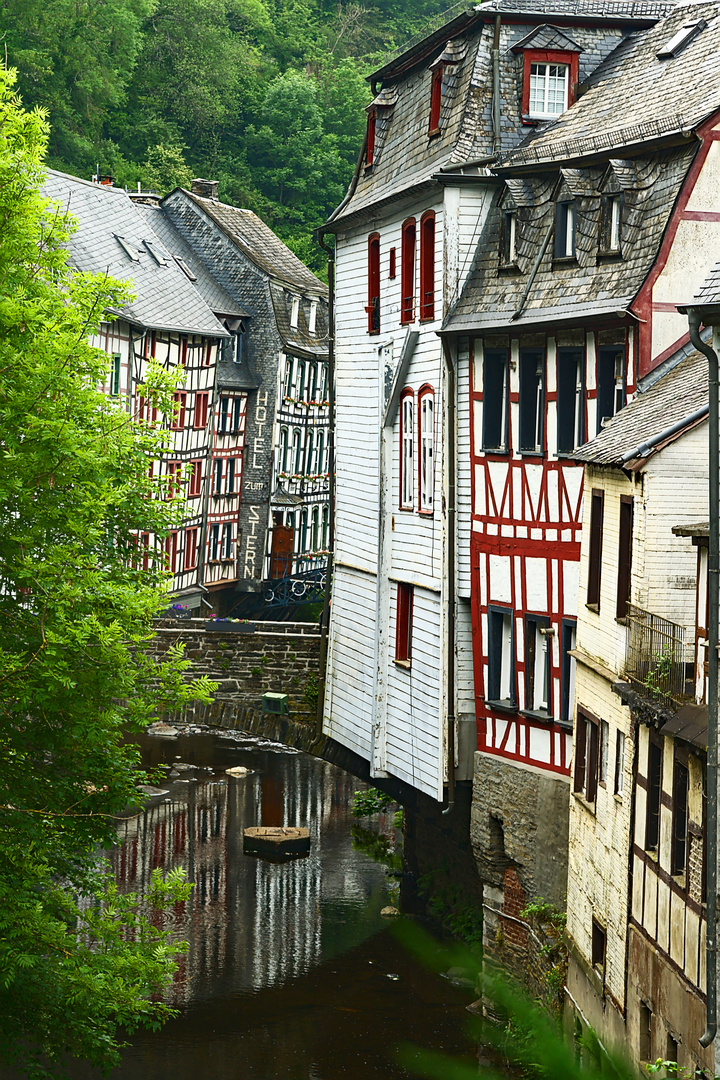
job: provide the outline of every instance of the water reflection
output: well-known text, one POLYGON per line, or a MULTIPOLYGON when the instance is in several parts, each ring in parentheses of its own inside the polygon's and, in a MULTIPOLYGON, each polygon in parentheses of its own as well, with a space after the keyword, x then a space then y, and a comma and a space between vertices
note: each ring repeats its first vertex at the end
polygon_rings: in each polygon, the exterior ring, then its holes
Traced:
POLYGON ((164 761, 180 767, 180 777, 170 781, 164 801, 156 801, 143 814, 124 822, 119 831, 120 846, 111 856, 116 877, 121 887, 145 894, 153 870, 183 867, 194 887, 190 900, 175 907, 172 920, 179 935, 191 942, 174 979, 171 1000, 176 1006, 226 992, 250 993, 294 979, 337 950, 351 947, 379 925, 379 910, 386 901, 384 869, 352 851, 346 823, 347 808, 357 782, 339 769, 301 754, 287 753, 247 737, 237 743, 208 737, 190 737, 145 748, 153 765, 164 761), (311 851, 307 857, 278 864, 243 854, 243 829, 257 825, 305 825, 311 832, 311 851), (245 766, 253 771, 240 779, 224 775, 228 764, 245 766))
MULTIPOLYGON (((137 1032, 111 1080, 335 1080, 402 1079, 412 1076, 395 1062, 395 1047, 405 1041, 473 1058, 473 1050, 462 1034, 467 996, 417 964, 393 939, 379 913, 388 900, 384 867, 352 848, 350 801, 360 782, 327 763, 244 736, 236 740, 205 735, 174 740, 146 739, 143 748, 146 765, 174 764, 174 771, 144 814, 125 820, 111 861, 122 888, 146 892, 153 869, 183 866, 195 886, 190 899, 171 913, 174 928, 190 942, 171 989, 171 1000, 182 1012, 158 1033, 137 1032), (311 831, 311 849, 308 857, 278 864, 243 854, 243 828, 260 824, 303 825, 311 831), (225 768, 239 765, 253 770, 240 780, 225 776, 225 768)), ((78 1064, 70 1069, 72 1080, 99 1080, 100 1073, 78 1064)))

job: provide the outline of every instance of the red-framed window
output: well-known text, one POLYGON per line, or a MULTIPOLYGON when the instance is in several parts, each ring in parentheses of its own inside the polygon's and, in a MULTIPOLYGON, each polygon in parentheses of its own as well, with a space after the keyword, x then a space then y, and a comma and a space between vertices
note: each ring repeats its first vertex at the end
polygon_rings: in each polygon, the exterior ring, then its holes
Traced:
POLYGON ((178 531, 173 531, 165 538, 165 546, 166 564, 171 573, 175 574, 177 567, 178 537, 178 531))
POLYGON ((400 405, 400 478, 399 509, 414 510, 415 452, 414 417, 415 416, 414 395, 413 390, 407 389, 402 393, 400 405))
POLYGON ((156 425, 157 419, 157 406, 153 404, 143 396, 138 396, 137 416, 138 422, 144 422, 152 426, 156 425))
POLYGON ((415 218, 409 218, 403 223, 402 230, 401 253, 401 323, 408 323, 415 320, 415 274, 416 252, 416 223, 415 218))
POLYGON ((412 626, 414 587, 406 583, 397 583, 396 618, 395 661, 409 665, 412 657, 412 626))
POLYGON ((167 498, 172 499, 179 493, 180 481, 181 463, 178 461, 169 461, 167 464, 167 475, 168 479, 167 486, 167 498))
POLYGON ((209 396, 209 392, 198 392, 195 396, 194 418, 193 425, 194 429, 204 429, 207 425, 208 418, 209 396))
POLYGON ((523 84, 521 110, 523 116, 532 119, 551 119, 559 115, 573 104, 578 80, 578 53, 560 51, 527 49, 524 53, 523 84))
POLYGON ((143 571, 148 571, 149 567, 149 558, 150 536, 149 532, 142 532, 139 537, 140 547, 142 554, 142 567, 143 571))
POLYGON ((178 362, 180 366, 186 366, 187 361, 188 341, 187 336, 181 336, 179 345, 178 362))
POLYGON ((204 345, 203 353, 204 361, 204 366, 210 366, 212 362, 212 354, 214 342, 210 339, 204 345))
POLYGON ((433 514, 434 476, 434 388, 427 385, 421 388, 418 395, 418 443, 419 447, 418 464, 418 471, 419 513, 433 514))
POLYGON ((193 569, 197 566, 198 543, 198 527, 185 529, 184 569, 189 570, 193 569))
POLYGON ((155 331, 148 331, 145 338, 145 354, 146 358, 154 358, 156 355, 157 335, 155 331))
POLYGON ((389 271, 388 275, 389 279, 395 279, 396 275, 396 247, 391 247, 389 251, 389 271))
POLYGON ((432 320, 435 316, 435 215, 434 211, 428 211, 423 214, 420 224, 420 320, 432 320))
POLYGON ((367 127, 367 139, 365 163, 366 168, 372 166, 374 159, 376 124, 376 110, 372 109, 368 114, 367 127))
POLYGON ((368 316, 368 333, 374 334, 380 332, 380 239, 379 234, 375 233, 369 236, 368 241, 368 304, 366 309, 368 316))
POLYGON ((200 496, 202 485, 202 459, 194 460, 189 463, 189 471, 187 497, 191 498, 200 496))
POLYGON ((173 396, 174 407, 173 420, 171 426, 172 430, 183 430, 186 422, 186 407, 187 393, 182 391, 176 391, 173 396))
POLYGON ((442 86, 444 69, 442 63, 434 69, 432 74, 430 114, 428 135, 438 134, 440 130, 440 125, 442 98, 442 86))

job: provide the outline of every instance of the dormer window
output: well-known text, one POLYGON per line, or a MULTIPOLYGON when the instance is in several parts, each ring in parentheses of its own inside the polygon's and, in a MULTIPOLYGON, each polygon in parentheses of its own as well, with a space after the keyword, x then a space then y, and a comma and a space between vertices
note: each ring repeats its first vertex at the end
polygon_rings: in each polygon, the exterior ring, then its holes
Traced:
POLYGON ((308 331, 310 334, 314 334, 316 329, 317 301, 313 300, 310 304, 310 308, 308 324, 308 331))
POLYGON ((621 249, 621 224, 623 197, 621 193, 604 196, 601 203, 600 244, 600 254, 618 254, 621 249))
POLYGON ((500 248, 500 262, 501 266, 515 266, 517 261, 517 250, 516 246, 517 236, 517 211, 513 209, 502 212, 501 223, 500 248))
POLYGON ((568 106, 569 68, 568 64, 544 63, 531 63, 530 67, 528 115, 532 118, 545 119, 554 118, 564 112, 568 106))
POLYGON ((368 113, 367 128, 367 138, 365 162, 365 168, 372 167, 374 160, 376 125, 377 114, 375 108, 368 113))
POLYGON ((575 250, 576 205, 574 200, 557 203, 555 213, 554 259, 570 259, 575 257, 575 250))
POLYGON ((432 136, 440 133, 440 122, 442 99, 443 65, 439 64, 432 72, 431 101, 429 126, 428 135, 432 136))
POLYGON ((298 326, 299 312, 300 298, 295 295, 292 299, 290 322, 291 328, 296 329, 298 326))
POLYGON ((138 250, 123 237, 115 233, 115 238, 128 257, 135 262, 140 262, 140 256, 138 250))

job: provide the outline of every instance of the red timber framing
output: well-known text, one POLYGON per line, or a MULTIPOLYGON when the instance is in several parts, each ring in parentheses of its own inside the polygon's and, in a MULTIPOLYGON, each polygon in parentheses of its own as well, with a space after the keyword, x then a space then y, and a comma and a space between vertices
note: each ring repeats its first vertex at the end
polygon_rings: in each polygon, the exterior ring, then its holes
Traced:
POLYGON ((562 65, 568 68, 568 80, 566 109, 574 103, 578 81, 579 61, 579 54, 575 52, 540 50, 526 49, 523 54, 523 79, 522 88, 521 111, 523 118, 528 117, 530 112, 530 76, 532 64, 543 64, 562 65))
MULTIPOLYGON (((580 357, 581 375, 572 367, 571 391, 581 394, 576 430, 595 432, 596 391, 597 359, 612 337, 628 355, 628 334, 622 323, 606 329, 586 332, 571 346, 558 331, 556 344, 533 337, 531 350, 541 356, 547 376, 537 407, 542 410, 542 452, 519 451, 520 375, 518 360, 530 347, 523 338, 487 340, 486 351, 495 366, 486 373, 481 338, 470 345, 471 447, 471 580, 474 676, 479 750, 561 775, 570 775, 572 716, 568 708, 575 663, 568 653, 573 647, 577 606, 583 494, 583 469, 564 448, 559 452, 557 424, 553 422, 558 398, 557 356, 572 352, 580 357), (484 379, 489 393, 501 399, 492 403, 504 416, 501 435, 482 424, 484 379), (504 378, 496 378, 497 359, 505 357, 504 378)), ((632 358, 624 367, 624 393, 634 388, 632 358)))
MULTIPOLYGON (((677 199, 665 231, 659 252, 652 269, 629 308, 639 319, 638 337, 637 378, 641 379, 690 340, 686 332, 657 355, 653 357, 653 314, 663 312, 677 313, 675 303, 653 302, 653 288, 666 267, 681 221, 720 221, 720 212, 687 210, 688 204, 713 145, 720 140, 720 130, 714 130, 720 123, 720 113, 715 113, 697 129, 697 135, 701 141, 700 146, 686 177, 677 199)), ((679 297, 677 302, 682 302, 686 297, 679 297)))

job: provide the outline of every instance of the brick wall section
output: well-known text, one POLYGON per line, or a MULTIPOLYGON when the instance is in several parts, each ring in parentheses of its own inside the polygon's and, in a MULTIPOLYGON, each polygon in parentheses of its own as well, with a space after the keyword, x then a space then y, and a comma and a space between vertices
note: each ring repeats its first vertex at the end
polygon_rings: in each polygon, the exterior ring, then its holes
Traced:
POLYGON ((186 677, 195 678, 205 675, 219 684, 210 707, 197 704, 186 707, 182 716, 171 716, 167 719, 180 719, 231 726, 231 719, 239 717, 241 709, 260 712, 264 692, 288 693, 291 720, 314 723, 315 717, 304 698, 307 684, 318 677, 320 636, 314 623, 258 623, 255 633, 206 630, 204 620, 157 620, 155 639, 147 652, 158 661, 164 659, 170 647, 178 642, 184 645, 185 657, 192 662, 186 677))

